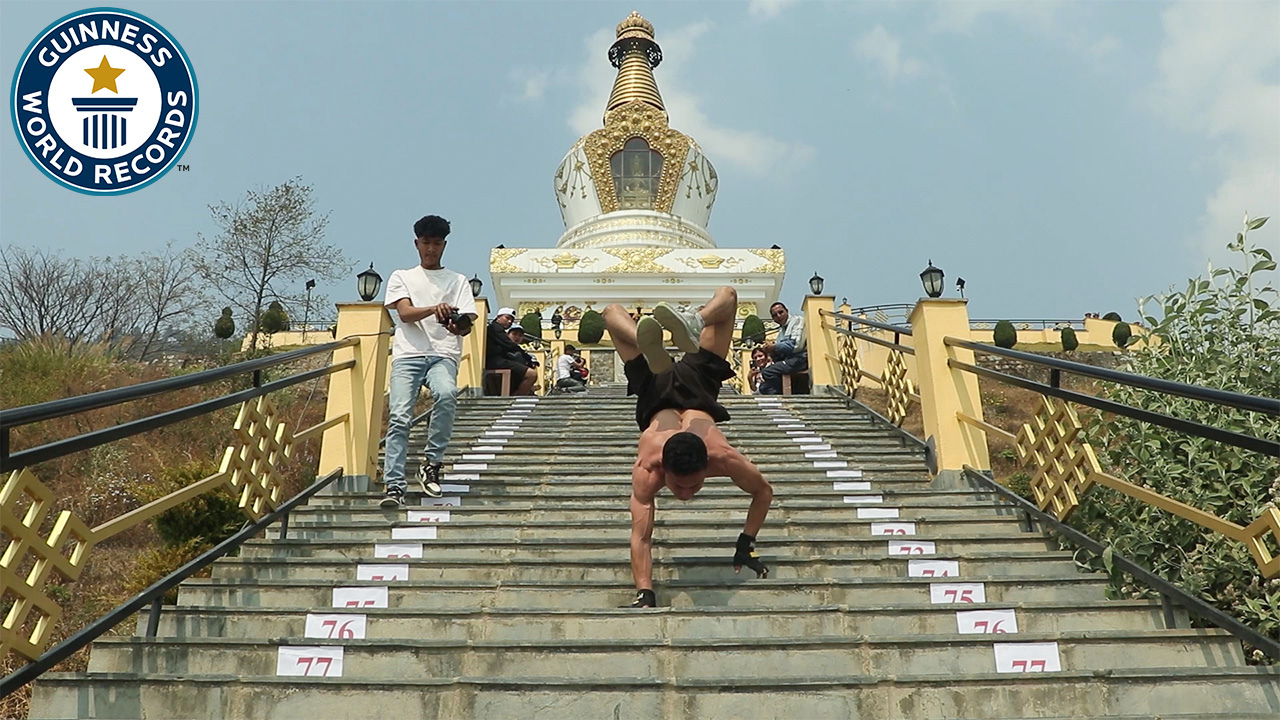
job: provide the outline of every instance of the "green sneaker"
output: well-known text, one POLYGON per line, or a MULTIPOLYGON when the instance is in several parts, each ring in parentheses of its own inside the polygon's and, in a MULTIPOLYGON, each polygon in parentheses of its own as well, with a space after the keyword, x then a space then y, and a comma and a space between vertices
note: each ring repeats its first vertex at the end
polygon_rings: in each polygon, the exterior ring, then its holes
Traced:
POLYGON ((670 369, 672 365, 672 361, 665 347, 662 328, 658 321, 651 317, 646 316, 639 319, 636 327, 637 343, 639 348, 646 359, 651 371, 656 374, 664 372, 670 369))
POLYGON ((694 311, 680 311, 673 308, 664 302, 660 302, 654 307, 653 316, 661 326, 671 333, 673 342, 680 350, 686 353, 697 353, 700 348, 700 335, 703 325, 701 317, 694 311))

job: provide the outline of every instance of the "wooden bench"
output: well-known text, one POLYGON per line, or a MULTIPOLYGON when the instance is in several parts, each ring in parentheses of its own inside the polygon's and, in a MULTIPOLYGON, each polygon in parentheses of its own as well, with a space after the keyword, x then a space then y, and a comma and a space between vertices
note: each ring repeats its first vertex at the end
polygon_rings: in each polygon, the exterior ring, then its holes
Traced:
POLYGON ((496 395, 505 396, 510 396, 511 392, 511 370, 508 368, 493 370, 486 370, 484 374, 483 389, 486 396, 496 395), (495 384, 489 381, 495 378, 497 379, 497 392, 495 393, 492 389, 495 384))
POLYGON ((802 371, 793 374, 781 376, 782 386, 782 395, 786 396, 796 394, 811 394, 810 374, 806 371, 802 371), (793 382, 795 383, 794 388, 793 392, 793 382))

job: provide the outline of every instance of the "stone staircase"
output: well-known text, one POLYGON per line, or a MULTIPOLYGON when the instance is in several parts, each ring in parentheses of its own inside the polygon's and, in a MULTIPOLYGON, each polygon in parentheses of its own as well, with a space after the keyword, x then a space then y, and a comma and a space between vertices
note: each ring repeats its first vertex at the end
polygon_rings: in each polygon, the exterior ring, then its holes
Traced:
POLYGON ((95 642, 87 674, 47 674, 36 683, 30 718, 412 718, 571 719, 1164 717, 1168 718, 1275 718, 1280 712, 1280 672, 1245 665, 1239 642, 1217 630, 1165 630, 1158 603, 1104 600, 1105 577, 1079 573, 1069 554, 1020 527, 1018 516, 981 492, 930 489, 919 450, 870 416, 834 398, 725 398, 734 419, 723 427, 730 440, 758 464, 775 489, 774 505, 759 539, 759 551, 773 571, 766 581, 733 574, 730 562, 749 499, 725 479, 712 480, 691 503, 660 495, 654 541, 658 610, 619 609, 632 598, 627 501, 636 436, 632 403, 615 391, 538 399, 476 398, 461 403, 442 505, 384 512, 368 488, 343 488, 293 513, 287 540, 272 533, 215 565, 212 577, 183 584, 177 608, 165 610, 157 640, 122 635, 95 642))

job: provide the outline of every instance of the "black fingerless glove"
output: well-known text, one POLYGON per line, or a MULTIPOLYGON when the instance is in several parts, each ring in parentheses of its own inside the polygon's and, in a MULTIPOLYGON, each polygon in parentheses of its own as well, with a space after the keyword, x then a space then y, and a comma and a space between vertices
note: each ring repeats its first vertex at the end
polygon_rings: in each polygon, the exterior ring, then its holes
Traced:
POLYGON ((642 589, 637 591, 635 599, 631 604, 623 607, 638 608, 651 608, 656 607, 656 593, 651 589, 642 589))
POLYGON ((757 578, 767 578, 769 570, 760 560, 754 548, 755 538, 742 532, 738 538, 733 563, 735 572, 740 571, 741 567, 745 566, 757 573, 757 578))

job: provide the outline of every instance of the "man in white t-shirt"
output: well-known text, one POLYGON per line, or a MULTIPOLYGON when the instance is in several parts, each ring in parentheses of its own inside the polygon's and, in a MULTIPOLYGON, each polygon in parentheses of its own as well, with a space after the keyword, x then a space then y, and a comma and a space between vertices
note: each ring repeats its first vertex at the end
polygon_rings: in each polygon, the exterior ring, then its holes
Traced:
POLYGON ((397 330, 393 339, 388 424, 385 447, 384 477, 386 496, 381 504, 385 508, 401 507, 406 489, 405 470, 409 429, 416 401, 424 382, 430 391, 433 402, 427 429, 427 445, 417 473, 419 490, 432 497, 441 497, 442 462, 453 428, 458 391, 456 379, 462 353, 460 337, 470 333, 477 311, 467 278, 462 274, 443 268, 441 262, 451 225, 445 219, 434 215, 424 217, 414 224, 415 245, 420 261, 417 266, 394 271, 388 281, 384 305, 398 315, 397 330))
POLYGON ((587 389, 585 382, 573 376, 573 371, 577 361, 577 352, 574 346, 566 344, 564 352, 556 361, 556 388, 568 392, 583 392, 587 389))

